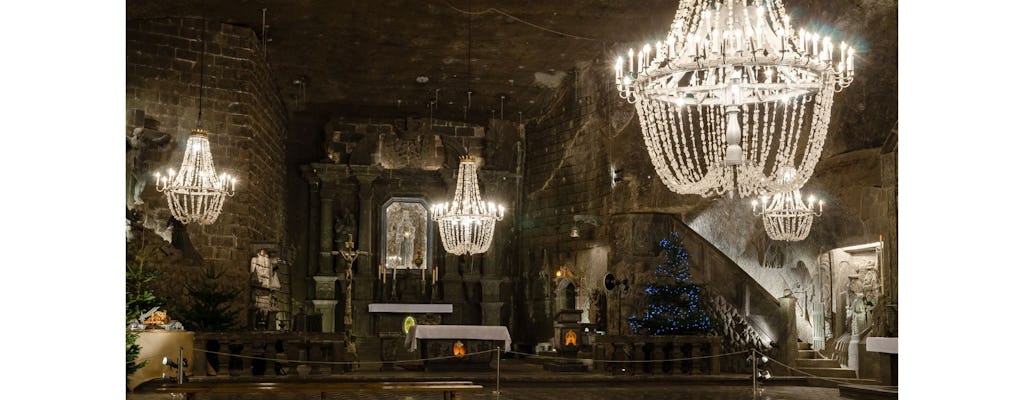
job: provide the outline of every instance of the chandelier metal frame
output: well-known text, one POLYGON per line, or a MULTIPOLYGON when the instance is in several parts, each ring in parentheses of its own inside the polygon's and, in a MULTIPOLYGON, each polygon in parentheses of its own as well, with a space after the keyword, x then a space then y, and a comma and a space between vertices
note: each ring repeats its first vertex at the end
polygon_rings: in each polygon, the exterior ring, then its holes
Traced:
POLYGON ((431 205, 431 216, 438 225, 443 246, 448 253, 459 255, 484 253, 490 248, 496 222, 503 219, 505 211, 504 205, 497 205, 493 202, 486 202, 481 199, 475 162, 472 156, 462 156, 460 160, 455 192, 452 201, 431 205))
POLYGON ((805 204, 799 189, 773 194, 770 199, 766 195, 761 197, 761 201, 751 200, 754 214, 762 217, 763 223, 768 236, 773 240, 786 241, 801 241, 808 236, 815 217, 822 215, 824 200, 817 199, 812 195, 808 197, 805 204))
POLYGON ((203 27, 201 40, 203 47, 200 63, 200 79, 197 122, 187 141, 183 159, 179 171, 169 168, 165 177, 158 172, 154 173, 156 190, 165 194, 172 216, 183 224, 195 222, 201 225, 208 225, 214 223, 220 215, 225 198, 234 196, 237 178, 225 173, 218 175, 213 160, 207 131, 201 128, 202 105, 205 75, 206 33, 206 21, 202 19, 203 27))
POLYGON ((615 83, 620 96, 636 107, 646 147, 658 175, 670 190, 682 194, 696 194, 706 197, 736 192, 742 197, 760 193, 792 191, 809 178, 820 156, 830 120, 833 95, 851 84, 854 76, 854 49, 845 43, 839 45, 838 58, 831 39, 805 30, 794 31, 781 0, 682 0, 665 40, 636 51, 629 49, 627 60, 619 56, 615 65, 615 83), (780 187, 779 172, 789 167, 796 169, 797 179, 780 187))

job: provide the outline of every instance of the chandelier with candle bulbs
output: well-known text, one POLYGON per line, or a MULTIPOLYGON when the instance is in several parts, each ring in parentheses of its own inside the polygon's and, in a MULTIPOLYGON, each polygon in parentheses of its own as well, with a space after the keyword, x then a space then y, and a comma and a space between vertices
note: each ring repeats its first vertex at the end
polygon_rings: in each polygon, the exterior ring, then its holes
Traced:
POLYGON ((658 175, 670 190, 682 194, 698 194, 705 197, 737 193, 742 198, 753 194, 792 191, 809 178, 821 153, 830 120, 833 95, 852 83, 854 75, 854 49, 844 42, 835 47, 831 39, 802 29, 795 31, 780 0, 682 0, 665 39, 618 58, 615 65, 615 83, 620 96, 636 106, 646 147, 658 175), (779 172, 788 167, 795 169, 796 177, 780 187, 779 172))
POLYGON ((203 48, 201 61, 197 124, 197 128, 193 129, 187 141, 184 155, 179 171, 169 168, 166 176, 155 172, 155 186, 158 191, 164 193, 173 216, 183 224, 195 222, 201 225, 208 225, 216 221, 222 209, 225 198, 234 195, 237 179, 225 173, 218 175, 213 162, 207 130, 198 128, 201 124, 203 92, 205 73, 205 63, 206 43, 205 39, 206 23, 204 18, 202 36, 203 48))
MULTIPOLYGON (((776 193, 771 196, 763 195, 760 201, 752 200, 753 213, 762 217, 764 227, 770 239, 782 241, 799 241, 805 239, 808 235, 815 216, 822 215, 824 201, 812 195, 808 197, 805 203, 798 188, 790 191, 776 193)), ((783 172, 781 179, 786 181, 795 179, 795 171, 791 168, 786 168, 783 172)), ((783 185, 790 182, 782 182, 783 185)))
POLYGON ((179 170, 169 169, 166 176, 155 173, 156 189, 165 194, 173 216, 183 224, 194 222, 203 225, 211 224, 216 221, 221 211, 225 198, 233 196, 237 179, 225 173, 217 174, 213 161, 207 131, 200 129, 193 129, 187 142, 184 157, 179 170))
POLYGON ((455 194, 451 202, 431 205, 432 220, 437 221, 443 246, 448 253, 459 255, 484 253, 490 248, 496 222, 504 218, 505 206, 481 200, 475 162, 469 155, 460 158, 455 194))

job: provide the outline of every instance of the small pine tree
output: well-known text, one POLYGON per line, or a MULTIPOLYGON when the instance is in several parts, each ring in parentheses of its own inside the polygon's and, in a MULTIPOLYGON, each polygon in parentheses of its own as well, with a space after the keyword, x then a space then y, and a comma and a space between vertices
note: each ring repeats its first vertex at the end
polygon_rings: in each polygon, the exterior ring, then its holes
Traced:
MULTIPOLYGON (((144 238, 137 241, 127 253, 126 268, 126 323, 139 318, 143 312, 160 305, 161 301, 150 288, 153 281, 160 277, 157 271, 145 268, 147 259, 158 249, 152 246, 146 246, 144 238)), ((135 343, 139 335, 133 332, 126 331, 126 371, 129 375, 145 366, 147 362, 135 363, 141 351, 141 346, 135 343)))
POLYGON ((655 270, 655 280, 647 285, 644 290, 647 300, 647 305, 641 315, 629 316, 628 322, 634 333, 654 335, 682 335, 705 334, 713 331, 713 323, 708 307, 703 298, 703 285, 693 283, 689 269, 688 254, 677 232, 672 232, 669 236, 659 242, 659 247, 664 249, 665 263, 659 265, 655 270))
POLYGON ((190 330, 205 332, 221 332, 235 329, 237 322, 237 312, 231 308, 231 304, 240 294, 240 290, 233 290, 222 287, 220 280, 224 273, 211 266, 204 268, 198 281, 186 284, 186 289, 189 295, 189 301, 181 313, 184 324, 190 330))

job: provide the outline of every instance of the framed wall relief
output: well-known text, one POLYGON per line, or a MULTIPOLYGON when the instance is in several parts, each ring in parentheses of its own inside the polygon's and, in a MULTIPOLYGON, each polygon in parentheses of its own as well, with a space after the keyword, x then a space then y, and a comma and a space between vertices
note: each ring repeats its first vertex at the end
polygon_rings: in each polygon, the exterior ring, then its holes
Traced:
POLYGON ((427 203, 423 198, 395 197, 390 199, 382 205, 381 238, 382 247, 380 264, 387 269, 421 269, 428 268, 432 255, 431 251, 433 247, 433 225, 429 217, 427 203))

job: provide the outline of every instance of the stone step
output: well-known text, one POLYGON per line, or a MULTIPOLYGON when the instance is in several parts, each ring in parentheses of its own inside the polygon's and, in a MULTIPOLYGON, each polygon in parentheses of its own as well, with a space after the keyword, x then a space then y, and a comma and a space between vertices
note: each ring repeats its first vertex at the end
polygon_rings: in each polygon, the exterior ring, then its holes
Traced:
POLYGON ((813 387, 822 387, 837 388, 841 385, 845 384, 850 385, 878 385, 877 381, 867 379, 847 378, 807 378, 806 381, 807 385, 813 387))
POLYGON ((838 360, 826 359, 796 359, 795 366, 800 369, 809 368, 842 368, 838 360))
POLYGON ((804 372, 816 377, 839 378, 857 378, 855 370, 844 368, 799 368, 804 372))
POLYGON ((821 358, 815 350, 798 350, 798 359, 819 359, 821 358))
POLYGON ((865 385, 855 384, 842 384, 838 386, 842 398, 862 400, 885 400, 898 398, 898 387, 894 386, 865 385))
POLYGON ((798 342, 798 350, 811 350, 812 348, 811 344, 806 342, 798 342))

